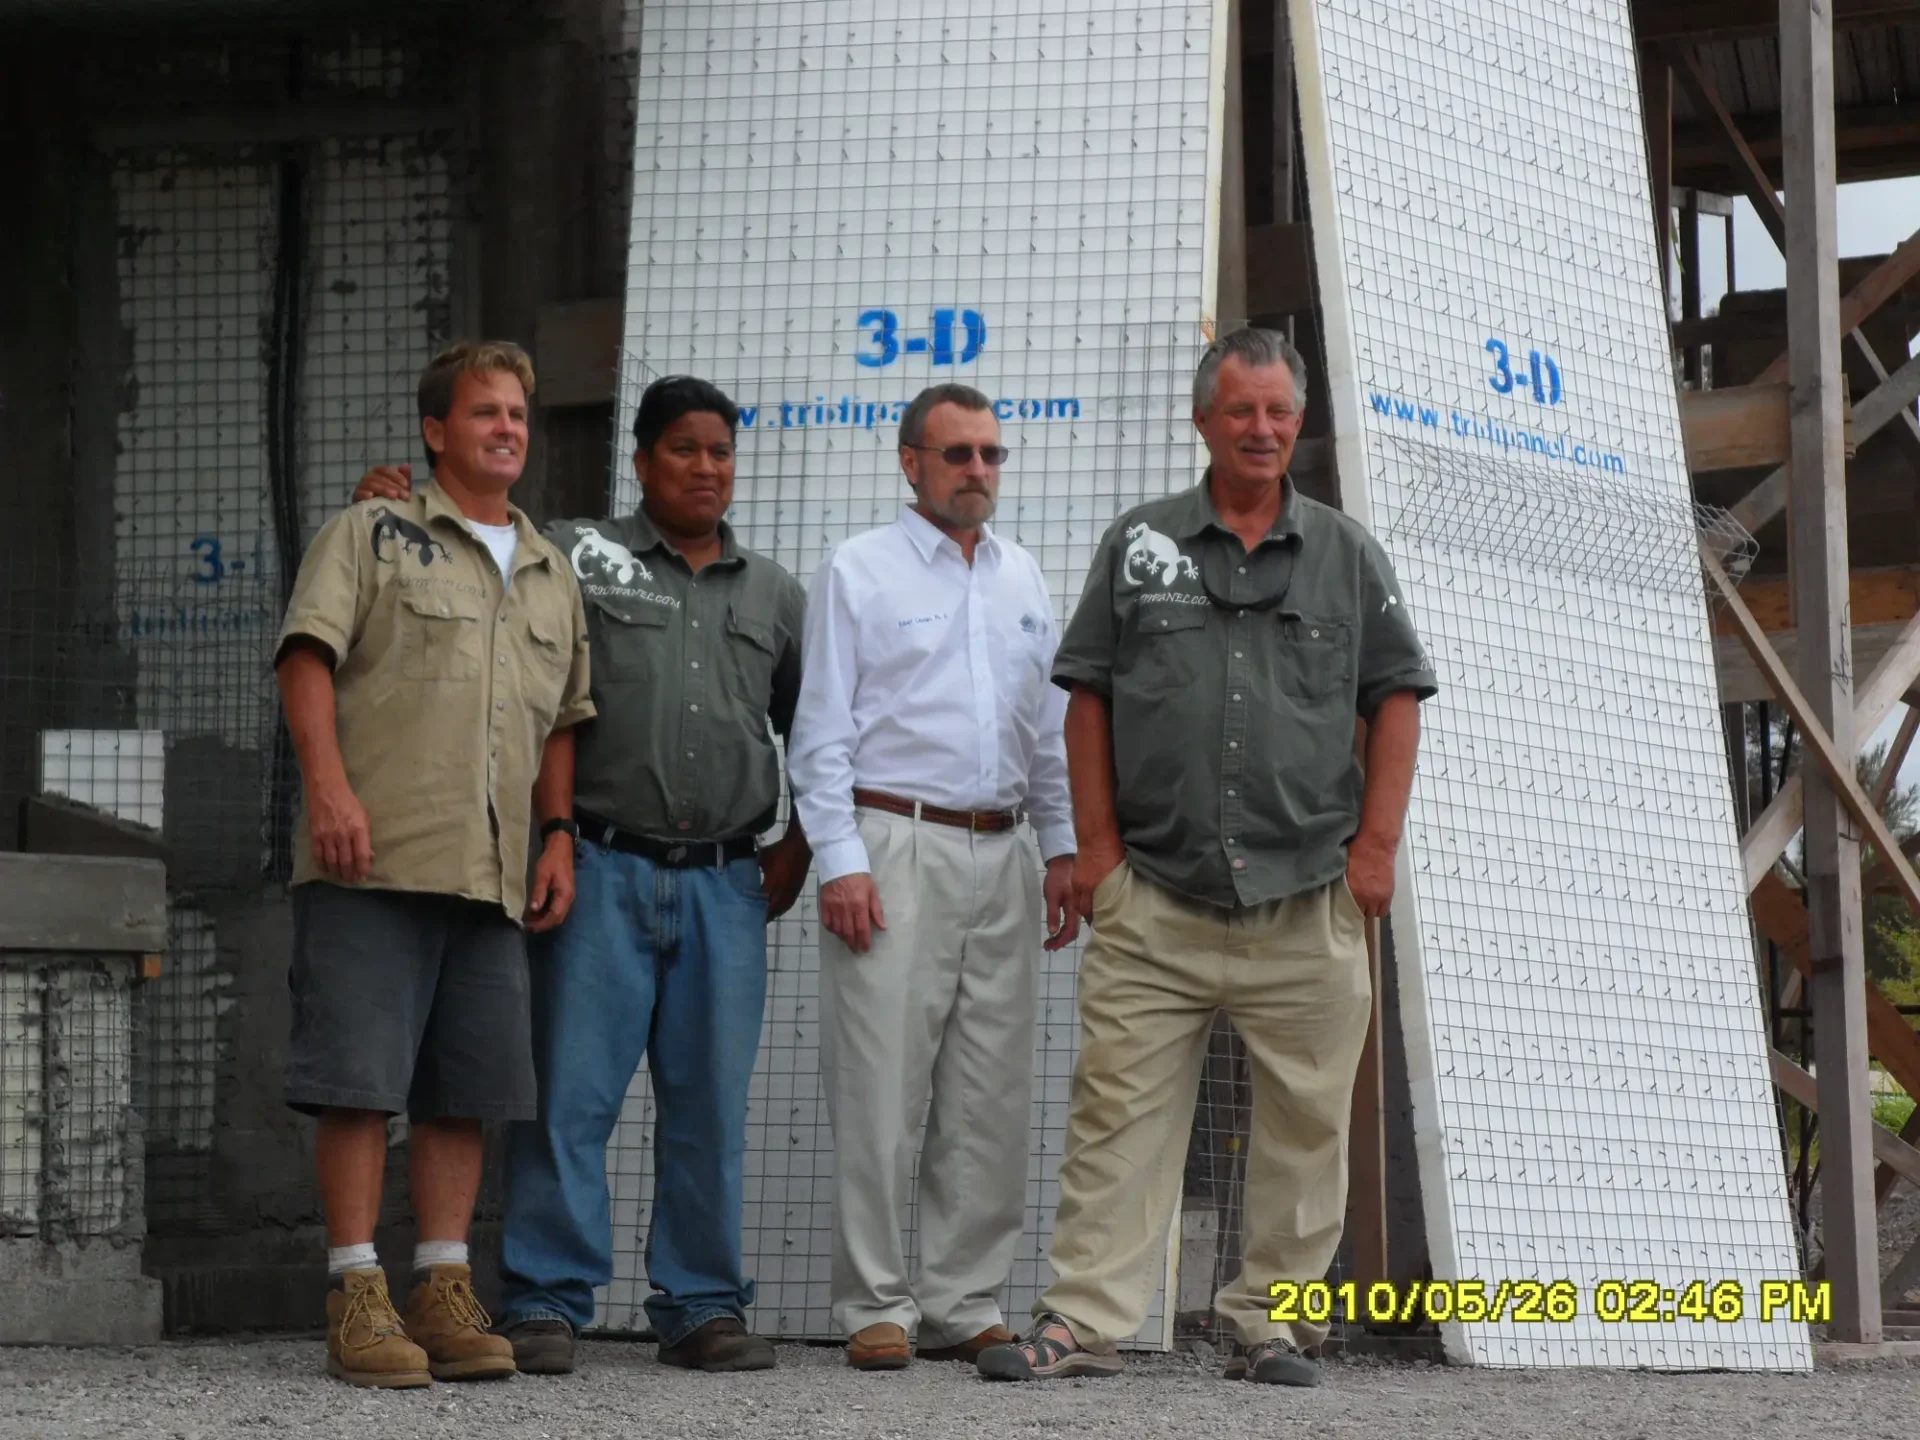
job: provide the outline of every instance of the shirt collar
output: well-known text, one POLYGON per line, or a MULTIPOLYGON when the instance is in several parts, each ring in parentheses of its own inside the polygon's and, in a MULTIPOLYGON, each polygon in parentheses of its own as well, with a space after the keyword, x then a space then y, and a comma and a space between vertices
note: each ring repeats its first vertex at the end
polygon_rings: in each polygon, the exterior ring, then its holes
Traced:
MULTIPOLYGON (((1174 539, 1192 539, 1210 527, 1224 534, 1232 533, 1220 519, 1210 493, 1211 465, 1199 482, 1181 497, 1182 504, 1172 517, 1174 539)), ((1303 536, 1300 520, 1301 511, 1296 488, 1289 477, 1283 480, 1283 499, 1278 515, 1267 533, 1267 539, 1294 537, 1297 543, 1303 536)))
MULTIPOLYGON (((957 553, 960 547, 951 537, 910 505, 902 508, 898 523, 925 561, 930 564, 943 544, 951 545, 957 553)), ((998 559, 999 546, 989 525, 980 526, 980 539, 976 552, 998 559)))
MULTIPOLYGON (((629 549, 638 555, 654 550, 667 550, 677 555, 678 551, 665 540, 642 507, 638 507, 625 521, 629 549)), ((717 529, 721 544, 720 558, 714 564, 736 563, 741 559, 738 545, 730 525, 723 518, 718 524, 717 529)))
MULTIPOLYGON (((435 481, 430 480, 418 491, 423 505, 423 518, 430 523, 437 519, 447 519, 471 535, 468 518, 435 481)), ((509 522, 514 528, 520 548, 516 550, 515 570, 523 568, 523 564, 546 563, 544 555, 537 544, 538 532, 524 513, 510 502, 507 507, 509 522)))

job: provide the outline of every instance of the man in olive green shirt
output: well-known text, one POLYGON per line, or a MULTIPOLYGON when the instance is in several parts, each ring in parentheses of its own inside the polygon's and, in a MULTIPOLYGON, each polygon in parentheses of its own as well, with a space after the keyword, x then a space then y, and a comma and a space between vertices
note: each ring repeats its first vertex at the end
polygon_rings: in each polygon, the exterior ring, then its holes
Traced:
POLYGON ((1344 1225, 1348 1107, 1372 998, 1364 927, 1387 911, 1418 741, 1418 703, 1437 689, 1386 555, 1356 522, 1297 493, 1285 477, 1301 421, 1306 375, 1298 353, 1276 332, 1241 330, 1211 346, 1196 373, 1193 415, 1213 462, 1199 487, 1130 509, 1107 531, 1054 664, 1053 680, 1071 692, 1066 729, 1077 838, 1075 900, 1094 928, 1079 977, 1080 1037, 1051 1257, 1056 1279, 1038 1301, 1029 1338, 982 1354, 980 1372, 998 1380, 1119 1373, 1116 1345, 1143 1322, 1178 1193, 1195 1090, 1214 1011, 1225 1008, 1248 1050, 1254 1092, 1241 1273, 1215 1300, 1238 1344, 1226 1374, 1268 1383, 1316 1384, 1318 1368, 1300 1352, 1323 1340, 1326 1328, 1269 1321, 1269 1284, 1323 1279, 1344 1225), (1368 722, 1364 775, 1354 753, 1355 718, 1368 722))
POLYGON ((406 500, 356 506, 323 526, 303 560, 283 626, 276 670, 304 787, 293 884, 292 1041, 286 1096, 292 1107, 317 1117, 316 1162, 329 1246, 328 1369, 349 1383, 390 1388, 513 1373, 512 1346, 489 1333, 471 1290, 466 1241, 482 1163, 481 1122, 535 1114, 527 965, 521 929, 558 925, 573 896, 572 853, 564 841, 544 845, 527 895, 528 840, 536 797, 543 820, 567 813, 574 725, 590 717, 586 621, 565 560, 505 498, 524 466, 532 367, 518 347, 496 343, 452 346, 430 362, 419 384, 418 410, 436 481, 406 500), (410 1114, 410 1172, 417 1231, 415 1281, 404 1324, 392 1308, 373 1245, 387 1155, 387 1116, 410 1114))
MULTIPOLYGON (((539 1120, 513 1127, 507 1151, 508 1196, 502 1260, 505 1330, 523 1371, 560 1374, 573 1368, 574 1336, 594 1319, 594 1288, 612 1278, 612 1240, 605 1172, 606 1149, 642 1053, 651 1067, 657 1111, 647 1310, 665 1363, 713 1371, 772 1366, 773 1346, 743 1327, 755 1284, 744 1272, 741 1238, 746 1109, 764 1010, 767 922, 794 904, 811 861, 798 824, 762 851, 755 839, 776 822, 781 778, 774 734, 788 734, 798 696, 805 592, 780 565, 740 546, 722 518, 733 496, 736 407, 708 382, 676 376, 648 387, 635 418, 636 466, 644 496, 640 512, 618 520, 559 520, 544 532, 567 559, 587 607, 596 721, 580 728, 572 801, 579 830, 577 899, 570 920, 534 952, 535 1056, 542 1088, 539 1120)), ((405 494, 405 474, 381 469, 364 478, 359 496, 405 494)))

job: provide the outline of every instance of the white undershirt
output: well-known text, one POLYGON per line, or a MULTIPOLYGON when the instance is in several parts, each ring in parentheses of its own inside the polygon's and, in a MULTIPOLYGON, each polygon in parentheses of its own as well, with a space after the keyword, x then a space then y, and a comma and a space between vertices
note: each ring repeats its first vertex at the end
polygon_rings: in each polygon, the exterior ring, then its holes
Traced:
POLYGON ((516 553, 518 542, 517 529, 513 524, 499 525, 486 525, 469 519, 467 523, 475 534, 487 547, 495 559, 504 585, 509 585, 512 572, 512 563, 516 553))

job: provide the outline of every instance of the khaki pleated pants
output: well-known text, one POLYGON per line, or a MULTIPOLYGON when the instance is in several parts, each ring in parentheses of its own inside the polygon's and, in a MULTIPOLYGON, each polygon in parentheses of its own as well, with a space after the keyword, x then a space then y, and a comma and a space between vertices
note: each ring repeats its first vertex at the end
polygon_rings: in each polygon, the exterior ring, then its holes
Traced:
POLYGON ((1323 1341, 1327 1327, 1269 1321, 1271 1282, 1322 1280, 1335 1253, 1344 1225, 1351 1095, 1372 1003, 1364 918, 1342 879, 1271 904, 1226 912, 1179 896, 1123 864, 1095 890, 1094 930, 1079 973, 1080 1051, 1075 1071, 1050 1261, 1057 1277, 1033 1308, 1062 1314, 1082 1346, 1103 1351, 1138 1331, 1152 1302, 1181 1185, 1199 1079, 1215 1008, 1225 1009, 1246 1047, 1252 1079, 1251 1131, 1243 1210, 1243 1272, 1216 1295, 1216 1312, 1245 1344, 1285 1335, 1304 1348, 1323 1341))
POLYGON ((1043 930, 1039 855, 1025 831, 979 833, 864 809, 858 823, 887 922, 865 955, 856 955, 830 934, 821 934, 821 1069, 836 1156, 831 1283, 833 1320, 848 1336, 881 1321, 917 1331, 921 1347, 958 1344, 1003 1321, 999 1301, 1023 1227, 1028 1160, 1037 970, 1043 930), (910 1279, 902 1236, 923 1117, 917 1213, 919 1273, 910 1279))

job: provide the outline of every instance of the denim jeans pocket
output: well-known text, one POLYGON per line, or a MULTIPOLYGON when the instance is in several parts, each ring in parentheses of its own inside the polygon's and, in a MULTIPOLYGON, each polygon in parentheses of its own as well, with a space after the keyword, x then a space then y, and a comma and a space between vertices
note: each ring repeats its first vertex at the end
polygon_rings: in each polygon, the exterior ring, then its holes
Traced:
POLYGON ((764 906, 769 898, 764 886, 760 865, 757 858, 749 857, 729 862, 725 867, 725 874, 731 888, 743 899, 751 903, 764 906))

